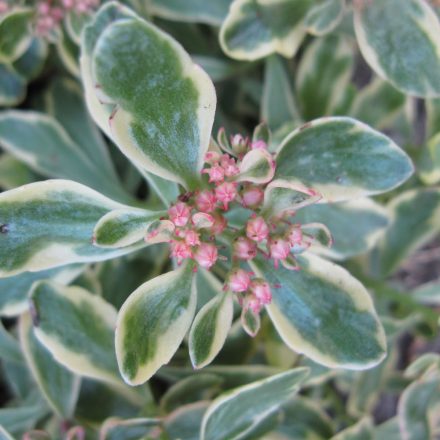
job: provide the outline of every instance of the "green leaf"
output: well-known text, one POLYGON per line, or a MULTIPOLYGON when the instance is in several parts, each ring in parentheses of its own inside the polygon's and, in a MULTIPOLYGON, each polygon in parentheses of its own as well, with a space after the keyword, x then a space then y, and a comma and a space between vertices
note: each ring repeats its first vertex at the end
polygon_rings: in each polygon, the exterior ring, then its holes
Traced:
POLYGON ((3 153, 0 157, 0 187, 5 190, 12 189, 32 182, 38 179, 36 175, 24 164, 20 161, 16 160, 13 156, 7 153, 3 153))
POLYGON ((386 209, 368 198, 362 198, 338 203, 316 204, 305 207, 298 211, 295 216, 295 222, 302 224, 320 222, 328 227, 333 237, 333 245, 330 247, 320 246, 318 242, 312 249, 322 255, 338 260, 343 260, 366 252, 373 247, 384 232, 389 223, 389 215, 386 209))
POLYGON ((1 425, 0 427, 0 440, 15 440, 1 425))
POLYGON ((434 281, 422 284, 413 291, 413 298, 417 300, 420 303, 430 305, 440 305, 440 279, 434 281))
POLYGON ((254 149, 245 154, 239 166, 239 173, 234 178, 235 180, 239 181, 254 182, 252 183, 262 184, 270 182, 274 175, 275 167, 275 163, 271 154, 267 150, 261 149, 254 149))
POLYGON ((32 38, 31 29, 31 22, 33 11, 27 8, 15 8, 0 19, 0 61, 9 63, 19 58, 27 49, 31 43, 32 38))
POLYGON ((299 183, 312 188, 317 191, 328 201, 335 202, 388 191, 402 184, 413 173, 413 166, 407 155, 389 138, 358 121, 344 117, 322 118, 306 124, 291 133, 281 144, 276 159, 277 166, 274 178, 299 183))
POLYGON ((103 440, 118 440, 123 439, 125 440, 145 438, 145 435, 149 432, 151 427, 159 426, 161 422, 160 419, 140 417, 129 419, 122 419, 111 417, 110 416, 102 425, 99 432, 99 438, 103 440))
POLYGON ((273 53, 278 53, 288 58, 292 57, 296 52, 304 38, 306 31, 303 23, 303 19, 314 2, 310 0, 233 0, 228 15, 222 25, 220 33, 220 43, 224 52, 230 57, 241 60, 255 60, 269 55, 273 53))
POLYGON ((397 411, 399 422, 401 437, 408 440, 422 440, 435 438, 439 428, 438 412, 440 407, 440 375, 434 373, 414 382, 405 389, 400 398, 398 405, 397 411))
POLYGON ((117 358, 120 371, 125 381, 132 385, 137 385, 147 381, 163 365, 169 362, 182 341, 191 324, 196 308, 196 290, 192 264, 185 264, 180 269, 166 273, 147 282, 134 291, 125 302, 119 313, 116 329, 115 341, 117 358))
POLYGON ((354 52, 351 44, 345 37, 338 35, 332 35, 327 37, 315 39, 307 48, 300 62, 296 77, 296 89, 303 119, 308 120, 325 115, 333 114, 334 109, 338 107, 351 78, 354 65, 354 52))
POLYGON ((367 3, 359 2, 354 9, 354 22, 356 34, 361 51, 365 59, 377 74, 390 82, 397 88, 407 94, 426 98, 440 96, 440 24, 434 12, 424 0, 386 0, 372 0, 367 3))
POLYGON ((45 281, 35 285, 30 297, 34 311, 33 321, 35 334, 38 339, 51 353, 56 360, 71 371, 79 375, 119 384, 113 338, 117 313, 114 307, 98 296, 78 287, 65 287, 61 285, 45 281))
POLYGON ((266 59, 265 67, 263 93, 261 105, 261 119, 267 122, 270 128, 275 130, 287 123, 291 123, 300 119, 290 78, 286 63, 279 55, 272 55, 266 59))
POLYGON ((28 295, 34 282, 47 279, 51 279, 61 284, 69 284, 72 280, 76 278, 83 269, 83 265, 72 265, 43 271, 22 273, 18 275, 6 278, 0 278, 0 316, 12 317, 17 316, 24 312, 28 309, 28 295))
POLYGON ((357 119, 378 129, 383 129, 390 125, 399 116, 407 102, 405 95, 396 89, 390 84, 379 78, 376 78, 357 93, 353 102, 350 114, 357 119))
POLYGON ((165 418, 163 426, 164 430, 168 437, 167 438, 183 440, 200 440, 200 428, 201 422, 209 404, 209 402, 201 401, 189 405, 185 405, 171 413, 165 418))
POLYGON ((419 163, 418 171, 421 179, 425 185, 434 185, 440 182, 440 133, 429 140, 423 150, 419 163))
POLYGON ((149 6, 149 10, 152 14, 166 19, 179 21, 180 22, 189 22, 204 23, 214 25, 221 25, 228 12, 229 5, 231 4, 232 0, 218 0, 214 1, 194 0, 187 0, 183 2, 179 0, 152 0, 149 6))
POLYGON ((61 29, 60 34, 57 39, 56 46, 57 52, 62 62, 69 73, 75 77, 80 77, 79 59, 80 51, 78 45, 71 38, 64 26, 61 29))
POLYGON ((8 65, 0 63, 0 106, 13 106, 18 104, 25 98, 26 92, 26 82, 25 78, 21 75, 12 67, 8 65))
POLYGON ((219 396, 209 407, 203 419, 200 436, 202 440, 225 440, 241 438, 258 426, 261 422, 295 393, 299 391, 299 386, 307 376, 309 370, 305 368, 297 368, 239 388, 219 396))
POLYGON ((298 257, 298 262, 301 269, 295 273, 282 267, 275 271, 270 262, 260 258, 253 260, 252 265, 256 273, 263 277, 272 285, 279 285, 280 287, 272 290, 272 302, 266 308, 278 332, 286 344, 296 352, 303 353, 314 361, 325 366, 359 370, 370 368, 383 360, 386 350, 385 334, 375 311, 372 300, 364 286, 343 268, 311 254, 298 257))
POLYGON ((48 403, 60 417, 68 418, 72 416, 75 406, 79 391, 80 383, 80 379, 56 362, 49 351, 38 341, 33 332, 31 318, 29 314, 23 314, 20 319, 20 338, 21 344, 27 363, 38 386, 48 403))
POLYGON ((364 418, 357 423, 347 428, 340 432, 335 436, 330 439, 332 440, 374 440, 372 421, 368 418, 364 418))
POLYGON ((165 178, 182 184, 188 188, 194 188, 200 180, 200 171, 202 167, 204 155, 208 148, 216 102, 215 92, 212 82, 204 71, 192 62, 189 56, 177 42, 154 26, 139 18, 115 21, 106 27, 95 43, 90 66, 95 83, 99 89, 101 100, 113 105, 114 109, 109 119, 112 137, 121 150, 141 168, 165 178))
POLYGON ((425 101, 426 109, 426 136, 429 137, 433 136, 440 132, 440 98, 435 99, 429 99, 425 101))
POLYGON ((233 313, 233 301, 231 292, 221 293, 221 284, 211 275, 212 283, 216 285, 218 293, 216 297, 209 301, 197 314, 191 328, 189 335, 189 352, 192 364, 196 368, 202 368, 212 362, 212 361, 221 349, 224 344, 232 323, 233 313))
POLYGON ((28 82, 38 77, 43 69, 48 53, 48 45, 44 39, 40 38, 34 37, 31 42, 28 48, 21 57, 14 61, 13 66, 16 72, 24 77, 28 82))
POLYGON ((154 221, 159 219, 165 212, 154 212, 141 209, 129 208, 125 209, 119 209, 111 211, 102 217, 95 226, 93 234, 94 242, 97 246, 107 248, 119 248, 128 246, 137 243, 145 238, 148 226, 154 221))
POLYGON ((134 250, 133 247, 117 250, 98 248, 92 244, 93 229, 97 221, 109 211, 125 207, 78 183, 64 180, 48 180, 27 185, 0 194, 0 277, 10 276, 27 271, 37 271, 78 262, 100 261, 118 256, 134 250))
POLYGON ((335 29, 342 20, 346 7, 345 0, 320 0, 315 6, 310 9, 305 18, 305 26, 308 33, 317 36, 325 35, 335 29))
POLYGON ((72 140, 63 128, 56 120, 46 114, 29 111, 12 110, 0 114, 0 143, 3 148, 25 163, 35 171, 51 178, 63 178, 75 180, 114 198, 124 201, 131 200, 122 189, 114 173, 110 174, 100 165, 91 161, 88 155, 84 154, 83 150, 72 140))
POLYGON ((334 430, 330 417, 311 399, 298 396, 285 404, 281 407, 282 413, 282 420, 280 424, 275 431, 285 435, 287 439, 298 440, 309 439, 324 440, 329 439, 333 434, 334 430))
POLYGON ((23 363, 24 359, 21 351, 17 341, 4 327, 0 321, 0 358, 4 361, 8 361, 12 363, 23 363))
POLYGON ((413 252, 425 244, 440 231, 440 189, 432 188, 406 191, 391 201, 388 208, 391 213, 392 219, 391 223, 384 236, 379 242, 372 261, 374 273, 383 276, 390 274, 398 269, 399 265, 413 252))

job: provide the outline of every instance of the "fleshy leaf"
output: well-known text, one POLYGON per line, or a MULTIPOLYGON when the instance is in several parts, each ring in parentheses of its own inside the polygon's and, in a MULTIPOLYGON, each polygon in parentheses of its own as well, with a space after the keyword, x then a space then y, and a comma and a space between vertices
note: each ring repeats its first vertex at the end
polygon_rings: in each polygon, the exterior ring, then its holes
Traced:
POLYGON ((13 111, 3 112, 0 116, 0 145, 12 154, 24 162, 35 171, 51 178, 62 178, 75 180, 107 195, 123 201, 130 201, 130 197, 123 191, 114 173, 110 174, 103 166, 91 160, 82 150, 87 147, 93 148, 93 144, 86 143, 86 147, 81 148, 72 140, 60 124, 54 119, 46 114, 29 111, 13 111))
POLYGON ((272 180, 275 170, 275 163, 271 155, 267 150, 259 149, 255 149, 248 152, 243 158, 240 164, 239 169, 240 173, 235 178, 234 180, 250 182, 261 184, 267 183, 272 180))
POLYGON ((37 178, 36 175, 24 164, 16 159, 8 153, 3 153, 0 157, 0 186, 3 190, 7 190, 12 189, 32 182, 38 179, 37 178))
POLYGON ((146 382, 163 365, 169 362, 182 341, 191 324, 196 309, 196 289, 191 264, 185 264, 180 269, 166 273, 147 282, 134 291, 125 302, 119 312, 115 336, 116 352, 120 371, 125 381, 133 386, 146 382))
POLYGON ((16 72, 22 76, 28 81, 32 80, 38 77, 42 70, 48 53, 48 45, 45 40, 37 37, 34 37, 26 51, 18 59, 14 61, 13 66, 16 72))
POLYGON ((19 104, 25 97, 26 93, 26 82, 25 78, 9 65, 3 64, 0 63, 0 75, 1 79, 0 84, 0 106, 11 106, 19 104))
POLYGON ((146 235, 148 226, 155 220, 165 213, 161 212, 155 212, 132 208, 114 210, 108 213, 101 218, 95 226, 93 234, 94 242, 97 246, 107 248, 119 248, 128 246, 136 243, 144 239, 146 235))
POLYGON ((308 33, 317 36, 325 35, 335 29, 341 21, 344 15, 346 5, 345 4, 345 0, 320 0, 315 6, 310 9, 305 18, 305 26, 308 33))
POLYGON ((413 190, 404 192, 390 202, 388 207, 391 213, 391 223, 384 236, 379 242, 375 254, 373 254, 373 272, 380 275, 385 276, 395 271, 404 260, 413 252, 434 237, 440 230, 440 189, 434 188, 429 189, 413 190))
POLYGON ((298 100, 304 120, 308 120, 333 113, 334 109, 338 107, 351 78, 354 64, 354 53, 351 43, 341 35, 332 35, 324 38, 318 38, 308 46, 300 62, 296 77, 296 87, 298 100))
POLYGON ((79 375, 119 384, 116 359, 114 350, 113 337, 117 314, 113 306, 98 296, 76 286, 68 287, 49 282, 40 282, 34 288, 30 296, 33 312, 34 331, 37 338, 52 354, 57 361, 73 372, 79 375))
POLYGON ((47 279, 51 279, 61 284, 69 284, 72 280, 76 278, 83 269, 83 265, 72 265, 59 268, 36 272, 27 272, 14 276, 6 278, 0 278, 0 316, 11 317, 17 316, 28 310, 28 295, 32 287, 35 282, 47 279))
POLYGON ((50 180, 30 184, 0 194, 0 277, 10 276, 27 271, 37 271, 79 262, 100 261, 118 256, 136 249, 132 247, 117 250, 98 248, 92 244, 93 229, 98 220, 109 211, 126 207, 107 198, 85 186, 71 181, 61 180, 50 180))
POLYGON ((31 43, 32 39, 31 28, 31 22, 33 11, 27 8, 16 8, 9 13, 3 16, 0 20, 0 61, 8 63, 14 61, 22 55, 27 49, 31 43))
POLYGON ((397 88, 407 94, 426 98, 440 96, 440 24, 436 15, 427 2, 420 0, 407 0, 403 2, 399 0, 373 0, 366 2, 358 2, 354 9, 354 21, 356 34, 361 51, 366 60, 377 74, 390 82, 397 88))
POLYGON ((270 128, 275 129, 282 127, 285 123, 291 123, 300 119, 291 81, 289 72, 287 68, 287 63, 278 55, 275 54, 267 58, 265 66, 264 82, 261 109, 261 119, 267 122, 270 128))
POLYGON ((420 380, 414 382, 405 389, 400 398, 397 410, 401 438, 407 440, 422 440, 435 438, 440 426, 438 417, 440 406, 440 376, 438 372, 424 377, 420 380))
POLYGON ((277 154, 275 179, 282 179, 292 182, 300 183, 319 192, 328 201, 335 202, 388 191, 402 184, 413 173, 413 166, 409 158, 391 139, 360 122, 350 118, 342 117, 317 119, 304 125, 291 133, 282 143, 277 154))
POLYGON ((149 9, 152 14, 166 19, 187 22, 207 23, 213 25, 221 25, 227 14, 229 6, 232 0, 217 0, 213 1, 195 0, 187 0, 183 2, 180 0, 152 0, 149 5, 149 9))
POLYGON ((421 180, 427 185, 432 185, 436 184, 440 182, 440 133, 439 133, 428 141, 423 151, 419 164, 418 172, 419 172, 421 180))
MULTIPOLYGON (((187 187, 193 188, 200 179, 199 173, 201 169, 204 155, 208 148, 216 102, 215 91, 211 81, 205 72, 191 61, 190 57, 177 42, 154 26, 137 17, 125 20, 120 20, 108 25, 100 34, 95 43, 89 66, 84 66, 83 70, 89 67, 100 100, 114 107, 109 120, 112 138, 128 157, 144 169, 167 179, 181 183, 187 187)), ((83 50, 87 53, 86 38, 83 42, 83 50)))
POLYGON ((201 430, 201 440, 226 440, 234 438, 241 438, 258 426, 267 417, 295 393, 299 391, 299 386, 307 376, 309 370, 305 368, 297 368, 241 387, 220 396, 211 404, 203 418, 201 430))
POLYGON ((343 268, 311 254, 297 258, 301 270, 293 272, 282 267, 275 271, 270 262, 260 258, 253 260, 252 265, 257 273, 262 275, 272 285, 281 286, 272 290, 272 303, 265 307, 278 332, 286 344, 296 352, 303 353, 314 361, 325 366, 359 370, 370 368, 383 360, 386 350, 385 334, 375 311, 373 303, 364 286, 343 268))
POLYGON ((307 223, 320 222, 326 225, 329 229, 333 238, 333 243, 331 247, 313 246, 313 250, 334 259, 341 260, 366 252, 374 246, 382 234, 389 223, 389 217, 388 212, 385 208, 369 199, 365 198, 361 198, 339 203, 317 204, 305 207, 296 213, 294 221, 302 224, 307 223))
POLYGON ((303 20, 314 1, 308 0, 235 0, 231 5, 228 15, 222 25, 220 33, 220 43, 225 53, 232 58, 243 60, 255 60, 269 55, 273 53, 278 53, 289 58, 295 54, 306 33, 303 20))
POLYGON ((347 428, 340 432, 336 435, 331 438, 331 440, 374 440, 375 436, 373 434, 373 427, 370 418, 366 417, 367 418, 362 419, 357 423, 347 428))
MULTIPOLYGON (((202 308, 197 314, 191 328, 189 336, 189 351, 192 363, 195 368, 202 368, 212 362, 215 357, 223 346, 232 323, 233 313, 233 303, 231 293, 220 294, 220 293, 206 304, 202 308)), ((222 287, 219 285, 219 293, 222 287)), ((215 280, 217 285, 219 283, 215 280)))
POLYGON ((39 388, 49 404, 59 416, 66 418, 72 417, 79 391, 80 379, 55 361, 51 353, 38 341, 33 332, 31 318, 29 314, 23 314, 20 319, 20 337, 21 345, 29 367, 36 382, 39 388))

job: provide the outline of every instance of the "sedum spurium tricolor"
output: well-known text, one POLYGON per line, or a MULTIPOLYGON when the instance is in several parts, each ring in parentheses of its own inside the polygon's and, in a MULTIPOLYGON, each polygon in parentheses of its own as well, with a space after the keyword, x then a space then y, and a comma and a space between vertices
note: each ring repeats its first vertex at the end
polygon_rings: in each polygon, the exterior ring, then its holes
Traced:
MULTIPOLYGON (((326 366, 361 370, 374 366, 384 358, 386 348, 385 335, 368 292, 362 284, 341 267, 312 253, 332 245, 332 232, 319 218, 303 222, 294 218, 312 207, 337 206, 335 202, 348 202, 391 190, 405 181, 414 171, 408 156, 387 137, 355 119, 343 117, 327 117, 308 122, 287 135, 280 143, 275 145, 265 124, 258 126, 251 138, 219 132, 216 142, 211 139, 216 102, 215 88, 207 75, 174 39, 121 4, 111 2, 104 4, 83 31, 81 45, 81 72, 88 108, 94 120, 157 191, 161 209, 132 206, 129 199, 115 201, 82 184, 65 179, 34 183, 0 194, 0 275, 7 277, 74 263, 95 262, 116 257, 158 243, 168 242, 171 256, 178 267, 143 284, 124 301, 116 320, 116 359, 124 381, 135 386, 148 380, 164 364, 169 362, 187 334, 191 361, 197 369, 210 363, 222 348, 234 317, 233 299, 242 306, 241 317, 245 330, 253 336, 258 332, 260 316, 265 309, 286 346, 326 366), (203 279, 212 298, 197 306, 199 279, 203 279)), ((79 353, 54 330, 49 350, 65 366, 79 353), (61 353, 68 353, 65 362, 61 353)), ((56 284, 49 287, 66 301, 73 293, 56 284)), ((31 295, 36 311, 44 298, 38 293, 45 285, 31 295)), ((89 370, 80 374, 96 376, 97 365, 89 365, 89 370)), ((36 331, 36 337, 45 345, 44 332, 36 331)), ((104 307, 95 305, 99 317, 104 307)), ((36 315, 33 325, 40 326, 36 315)))

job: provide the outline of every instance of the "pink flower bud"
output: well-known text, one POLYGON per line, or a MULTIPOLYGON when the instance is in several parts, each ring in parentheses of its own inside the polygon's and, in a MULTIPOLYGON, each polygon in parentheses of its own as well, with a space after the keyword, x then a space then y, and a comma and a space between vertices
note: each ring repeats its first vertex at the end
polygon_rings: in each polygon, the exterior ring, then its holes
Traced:
POLYGON ((269 304, 272 300, 272 295, 271 290, 269 285, 265 280, 261 279, 257 279, 257 280, 252 281, 250 288, 254 296, 258 299, 260 303, 264 305, 269 304))
POLYGON ((249 288, 251 281, 249 274, 244 269, 239 269, 234 271, 229 278, 229 289, 233 292, 245 292, 249 288))
POLYGON ((265 141, 261 140, 256 140, 258 141, 252 142, 251 147, 251 149, 267 149, 267 145, 265 141))
POLYGON ((256 257, 257 251, 257 247, 256 243, 249 239, 245 237, 239 237, 234 243, 233 248, 233 252, 234 256, 240 259, 246 260, 250 260, 256 257))
POLYGON ((241 196, 242 197, 243 205, 248 208, 255 208, 259 206, 263 201, 264 197, 264 193, 262 189, 256 186, 252 186, 244 190, 241 196))
POLYGON ((249 220, 246 225, 246 233, 247 237, 257 242, 261 242, 267 238, 269 234, 269 228, 268 226, 262 217, 256 217, 249 220))
POLYGON ((237 134, 232 136, 231 137, 231 146, 234 151, 239 154, 241 154, 247 151, 249 142, 249 138, 244 138, 241 134, 237 134))
POLYGON ((6 1, 2 0, 0 0, 0 14, 2 14, 8 11, 9 7, 8 3, 6 1))
POLYGON ((250 297, 247 301, 247 307, 252 310, 252 312, 256 315, 258 315, 260 312, 262 308, 262 305, 259 299, 254 297, 250 297))
POLYGON ((211 212, 215 209, 217 200, 214 193, 212 191, 208 190, 204 190, 197 194, 196 199, 195 197, 195 202, 197 209, 203 212, 207 212, 207 213, 211 212))
POLYGON ((50 12, 51 7, 50 6, 49 2, 46 1, 38 3, 37 8, 38 13, 42 15, 48 15, 50 12))
POLYGON ((288 240, 291 246, 291 247, 302 244, 303 238, 302 231, 300 225, 293 225, 289 228, 288 233, 288 240))
POLYGON ((192 230, 186 230, 184 234, 185 243, 190 246, 196 246, 200 244, 200 240, 199 235, 196 231, 192 230))
POLYGON ((65 9, 72 9, 74 7, 75 3, 75 1, 73 0, 62 0, 62 5, 63 5, 65 9))
POLYGON ((291 247, 288 241, 284 239, 280 238, 272 239, 268 242, 268 247, 270 256, 274 261, 275 267, 278 267, 278 260, 285 260, 290 254, 291 247))
POLYGON ((225 173, 223 168, 217 163, 218 164, 214 164, 211 168, 206 168, 202 170, 202 174, 208 174, 209 176, 209 182, 211 183, 215 182, 213 183, 223 182, 225 173))
POLYGON ((233 176, 239 173, 239 169, 237 165, 235 160, 227 155, 228 154, 224 154, 221 159, 220 163, 222 167, 224 170, 225 175, 229 177, 233 176))
POLYGON ((187 258, 191 258, 192 257, 192 253, 190 248, 186 243, 179 241, 172 241, 171 244, 171 256, 176 258, 179 265, 182 261, 187 258))
POLYGON ((212 216, 214 219, 214 224, 211 226, 210 231, 213 235, 218 235, 222 233, 223 231, 227 226, 227 221, 225 217, 218 213, 214 213, 212 216))
POLYGON ((231 182, 224 182, 215 189, 215 195, 218 201, 219 201, 223 204, 224 210, 228 210, 228 204, 234 200, 237 195, 236 184, 231 182))
POLYGON ((217 260, 218 256, 218 252, 216 246, 212 244, 208 243, 202 243, 197 249, 194 255, 194 258, 200 266, 209 269, 214 265, 217 260))
POLYGON ((221 157, 220 153, 213 151, 208 151, 205 155, 205 162, 211 165, 212 165, 215 163, 220 161, 221 157))
POLYGON ((168 212, 170 219, 176 226, 181 227, 185 226, 189 220, 190 214, 190 210, 189 206, 182 202, 179 202, 169 208, 168 212))

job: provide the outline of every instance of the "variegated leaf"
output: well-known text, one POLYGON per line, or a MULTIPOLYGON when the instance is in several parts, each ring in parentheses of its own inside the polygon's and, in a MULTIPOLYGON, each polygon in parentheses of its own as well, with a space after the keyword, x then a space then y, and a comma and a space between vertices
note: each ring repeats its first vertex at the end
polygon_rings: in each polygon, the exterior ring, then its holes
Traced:
POLYGON ((234 0, 227 16, 222 25, 220 33, 220 43, 225 53, 232 58, 243 60, 253 60, 265 57, 273 53, 278 53, 289 58, 295 54, 301 43, 306 33, 303 20, 313 3, 311 0, 234 0))
POLYGON ((117 313, 113 306, 98 296, 76 286, 67 287, 51 282, 41 282, 35 285, 30 297, 32 308, 34 329, 36 337, 51 353, 56 360, 71 371, 79 375, 119 384, 116 359, 114 348, 114 335, 117 313))
POLYGON ((378 75, 392 83, 395 87, 407 94, 426 98, 440 96, 440 23, 435 13, 425 0, 369 0, 368 2, 360 1, 355 3, 354 14, 354 21, 356 34, 361 51, 366 60, 378 75))
POLYGON ((1 17, 0 22, 0 61, 4 63, 10 63, 22 56, 31 43, 32 39, 31 26, 31 21, 33 14, 32 9, 19 7, 13 9, 1 17))
POLYGON ((146 382, 163 365, 169 362, 182 341, 192 322, 196 307, 196 290, 192 264, 185 264, 180 269, 166 273, 147 282, 134 291, 125 302, 119 312, 115 338, 116 352, 120 371, 125 381, 133 386, 146 382))
POLYGON ((391 201, 388 207, 391 217, 391 223, 385 234, 378 244, 375 252, 372 257, 373 272, 381 276, 385 276, 398 269, 399 265, 413 252, 434 237, 440 230, 440 189, 436 188, 424 189, 406 191, 391 201))
POLYGON ((154 212, 141 209, 129 208, 112 210, 102 217, 95 226, 93 233, 94 242, 97 246, 107 248, 120 248, 132 245, 142 240, 146 237, 148 226, 154 221, 159 219, 165 212, 154 212))
POLYGON ((16 159, 8 153, 3 153, 0 157, 0 186, 3 190, 7 190, 15 188, 32 182, 38 179, 37 178, 36 174, 31 171, 26 165, 16 159))
POLYGON ((85 186, 71 181, 61 180, 49 180, 26 185, 0 194, 0 277, 10 276, 27 271, 37 271, 79 262, 100 261, 118 256, 136 249, 136 247, 130 247, 118 250, 99 248, 92 244, 93 229, 97 221, 109 211, 126 207, 107 198, 85 186))
POLYGON ((294 183, 302 184, 319 192, 325 200, 335 202, 388 191, 402 184, 413 173, 413 166, 409 158, 391 139, 360 122, 350 118, 342 117, 322 118, 306 124, 291 133, 282 143, 277 153, 275 179, 281 179, 294 183))
POLYGON ((338 434, 331 438, 331 440, 374 440, 373 429, 372 421, 368 417, 361 420, 357 423, 349 427, 338 433, 338 434))
POLYGON ((204 416, 202 423, 200 436, 201 440, 224 440, 240 438, 251 432, 295 393, 299 391, 299 387, 307 376, 309 370, 305 368, 297 368, 244 386, 219 396, 210 406, 204 416))
POLYGON ((148 171, 191 188, 197 186, 205 152, 208 148, 216 102, 215 91, 210 79, 201 68, 193 64, 189 56, 177 42, 154 26, 135 16, 126 20, 117 20, 104 27, 101 22, 112 6, 104 6, 93 23, 85 31, 83 41, 83 57, 82 68, 84 77, 90 77, 85 81, 91 81, 100 101, 106 103, 104 113, 108 113, 109 106, 113 107, 109 118, 111 136, 125 154, 139 166, 148 171), (99 38, 90 38, 90 34, 97 34, 99 38), (135 84, 136 92, 131 91, 135 84))
POLYGON ((333 35, 323 38, 318 38, 308 46, 300 62, 296 77, 296 89, 302 116, 305 121, 318 117, 334 113, 334 109, 338 107, 351 78, 354 65, 354 53, 352 45, 347 38, 340 35, 333 35))
POLYGON ((315 6, 310 9, 305 18, 305 26, 308 33, 317 36, 325 35, 335 29, 341 21, 344 15, 346 6, 346 0, 319 0, 315 6))
POLYGON ((260 258, 253 260, 252 265, 256 273, 265 278, 270 284, 280 286, 272 291, 272 302, 266 307, 269 315, 283 340, 292 349, 309 357, 316 362, 329 367, 360 370, 370 368, 383 360, 386 350, 385 333, 375 311, 373 303, 364 286, 343 268, 311 254, 298 257, 300 271, 294 272, 281 267, 275 271, 270 262, 260 258))
POLYGON ((0 75, 1 79, 0 84, 0 106, 11 106, 19 104, 25 97, 26 93, 26 82, 25 78, 9 65, 3 64, 0 63, 0 75))
POLYGON ((23 314, 20 319, 20 329, 19 327, 21 345, 28 365, 39 388, 49 404, 59 416, 67 418, 72 417, 79 391, 80 383, 80 379, 58 363, 54 359, 52 355, 38 340, 35 336, 33 331, 31 318, 29 314, 23 314))
POLYGON ((419 162, 419 166, 418 170, 421 180, 427 185, 434 185, 440 182, 440 132, 432 138, 429 139, 423 151, 419 162))
POLYGON ((43 38, 34 37, 26 51, 19 58, 14 61, 12 65, 15 71, 28 81, 30 81, 38 77, 42 70, 48 54, 48 44, 43 38))

